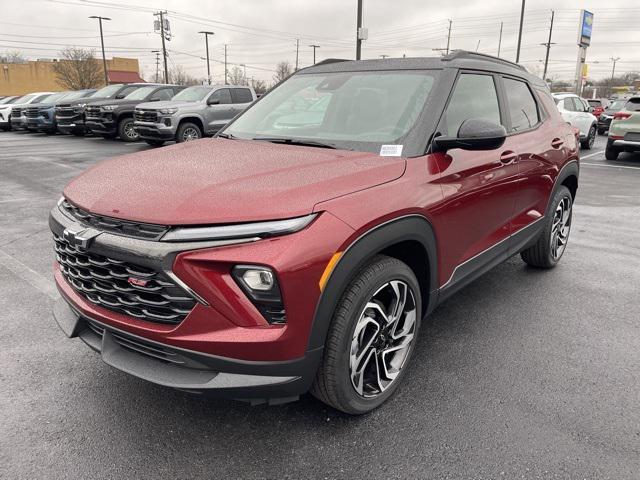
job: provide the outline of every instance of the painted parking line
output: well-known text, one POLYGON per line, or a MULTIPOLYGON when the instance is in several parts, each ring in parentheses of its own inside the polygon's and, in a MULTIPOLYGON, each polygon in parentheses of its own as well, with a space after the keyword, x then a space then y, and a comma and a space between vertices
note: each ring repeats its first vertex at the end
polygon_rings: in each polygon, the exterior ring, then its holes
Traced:
POLYGON ((20 261, 2 250, 0 250, 0 266, 4 267, 10 271, 19 278, 23 280, 52 299, 57 299, 59 295, 56 286, 52 280, 43 276, 20 261))
POLYGON ((615 165, 601 164, 597 163, 581 162, 580 165, 582 166, 586 166, 601 167, 608 168, 625 169, 640 170, 640 166, 631 166, 615 165))
POLYGON ((580 158, 581 160, 589 158, 595 156, 604 152, 605 151, 597 151, 599 152, 590 153, 589 155, 581 156, 580 158))

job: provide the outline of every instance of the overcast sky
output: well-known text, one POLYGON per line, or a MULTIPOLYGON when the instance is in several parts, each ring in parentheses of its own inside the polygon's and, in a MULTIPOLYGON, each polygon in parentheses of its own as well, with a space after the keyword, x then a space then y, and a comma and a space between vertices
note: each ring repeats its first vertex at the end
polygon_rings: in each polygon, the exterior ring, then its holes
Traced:
MULTIPOLYGON (((190 75, 206 77, 204 39, 199 30, 215 31, 210 46, 214 79, 219 82, 223 77, 224 43, 228 45, 228 61, 233 64, 246 64, 247 77, 270 81, 276 63, 285 59, 295 65, 297 37, 299 41, 299 66, 312 64, 312 44, 318 44, 317 60, 330 57, 353 58, 355 53, 356 0, 179 0, 130 0, 0 0, 0 52, 18 50, 31 59, 56 57, 58 50, 68 45, 94 46, 99 54, 98 21, 87 19, 89 15, 111 16, 112 21, 105 23, 105 42, 108 56, 139 57, 143 72, 149 80, 155 73, 155 55, 150 51, 161 47, 160 36, 153 33, 153 10, 167 9, 173 37, 167 44, 170 65, 181 65, 190 75)), ((400 56, 427 56, 438 55, 432 49, 446 47, 448 19, 452 20, 451 49, 462 48, 497 55, 500 23, 504 22, 501 56, 515 61, 520 0, 364 0, 364 26, 369 29, 369 39, 363 43, 363 58, 376 58, 381 55, 400 56)), ((592 44, 587 55, 590 77, 599 78, 611 75, 611 57, 620 57, 616 72, 640 71, 640 3, 636 0, 527 0, 521 60, 530 70, 541 74, 545 48, 539 44, 547 41, 551 8, 556 10, 548 77, 573 79, 577 52, 576 43, 580 8, 584 8, 595 13, 592 44)))

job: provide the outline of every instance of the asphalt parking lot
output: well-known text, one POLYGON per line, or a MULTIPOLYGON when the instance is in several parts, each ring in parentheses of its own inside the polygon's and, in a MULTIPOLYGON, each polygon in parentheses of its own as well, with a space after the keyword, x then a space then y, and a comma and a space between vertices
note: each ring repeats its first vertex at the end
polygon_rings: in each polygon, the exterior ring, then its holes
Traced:
POLYGON ((487 274, 438 308, 423 327, 418 348, 405 383, 393 399, 373 413, 357 419, 335 412, 309 396, 284 406, 268 407, 208 399, 155 386, 108 367, 79 340, 67 340, 49 314, 56 294, 51 272, 53 257, 47 216, 66 182, 101 159, 148 148, 145 144, 0 131, 0 411, 0 478, 270 478, 418 478, 495 479, 501 478, 640 479, 640 155, 623 154, 615 163, 604 160, 604 137, 599 137, 594 149, 584 153, 571 239, 563 260, 555 270, 542 272, 527 268, 517 256, 487 274))

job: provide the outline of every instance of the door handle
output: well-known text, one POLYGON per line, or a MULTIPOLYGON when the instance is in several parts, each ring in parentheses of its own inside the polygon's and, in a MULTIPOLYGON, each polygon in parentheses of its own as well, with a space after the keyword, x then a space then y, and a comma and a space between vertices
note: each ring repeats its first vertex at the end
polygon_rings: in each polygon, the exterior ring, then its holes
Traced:
POLYGON ((564 141, 558 138, 554 138, 551 143, 551 146, 556 149, 560 148, 564 143, 564 141))
POLYGON ((503 165, 507 165, 515 162, 517 158, 517 154, 513 151, 507 150, 502 153, 500 157, 500 161, 503 165))

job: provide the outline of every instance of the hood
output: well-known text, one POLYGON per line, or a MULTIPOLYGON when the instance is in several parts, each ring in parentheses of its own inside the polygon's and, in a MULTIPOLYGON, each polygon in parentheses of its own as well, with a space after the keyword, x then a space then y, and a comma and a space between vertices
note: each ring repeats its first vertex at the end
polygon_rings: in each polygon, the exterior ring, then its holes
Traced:
POLYGON ((381 157, 368 152, 357 152, 276 144, 264 142, 221 139, 203 139, 127 155, 104 161, 73 180, 64 190, 65 197, 80 208, 102 215, 142 222, 171 225, 221 224, 289 218, 309 214, 317 203, 394 180, 404 173, 406 160, 396 157, 381 157))
POLYGON ((164 101, 148 102, 137 104, 136 108, 140 109, 153 110, 158 110, 162 108, 170 108, 168 107, 177 108, 186 108, 199 105, 201 103, 199 102, 175 101, 169 100, 164 101))
MULTIPOLYGON (((87 102, 87 105, 97 106, 114 105, 122 106, 127 105, 135 105, 141 102, 138 100, 117 99, 113 98, 109 99, 98 100, 90 102, 87 102)), ((83 102, 77 102, 80 103, 85 103, 83 102)))
POLYGON ((27 108, 42 108, 47 109, 56 107, 55 106, 55 104, 47 103, 42 102, 44 103, 34 103, 26 105, 27 108))

